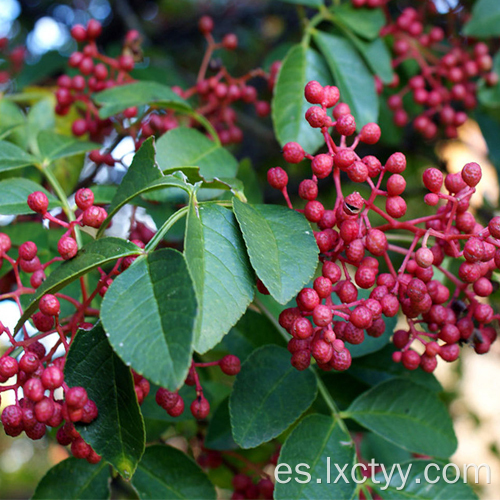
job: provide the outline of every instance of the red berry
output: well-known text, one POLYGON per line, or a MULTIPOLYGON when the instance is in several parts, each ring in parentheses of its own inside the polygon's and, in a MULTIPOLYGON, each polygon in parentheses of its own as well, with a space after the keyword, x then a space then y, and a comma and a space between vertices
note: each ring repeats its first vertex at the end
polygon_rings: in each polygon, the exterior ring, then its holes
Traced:
POLYGON ((237 48, 238 44, 238 39, 236 35, 232 33, 225 35, 222 40, 222 44, 225 49, 229 50, 233 50, 237 48))
POLYGON ((240 372, 241 368, 241 363, 238 357, 233 355, 226 355, 220 360, 219 365, 224 374, 232 376, 236 375, 240 372))
POLYGON ((79 409, 84 407, 88 400, 87 391, 82 387, 72 387, 67 390, 65 394, 65 401, 68 406, 75 409, 79 409))
POLYGON ((329 363, 335 370, 339 371, 343 371, 347 370, 350 366, 352 361, 351 355, 348 349, 344 347, 340 352, 334 349, 329 363))
POLYGON ((393 173, 401 174, 406 168, 406 159, 403 153, 395 153, 390 156, 385 165, 386 170, 393 173))
POLYGON ((306 205, 304 210, 304 214, 307 219, 311 222, 319 222, 324 214, 324 206, 318 201, 309 201, 306 205))
POLYGON ((52 390, 62 386, 62 384, 64 381, 64 376, 62 371, 57 367, 52 365, 46 368, 43 373, 41 379, 43 386, 47 389, 52 390))
POLYGON ((23 391, 25 396, 32 401, 36 402, 41 401, 44 396, 44 389, 41 380, 37 378, 31 378, 26 381, 23 387, 23 391))
POLYGON ((306 179, 300 182, 299 189, 299 196, 305 200, 312 201, 316 199, 318 195, 318 190, 317 183, 310 179, 306 179))
POLYGON ((184 407, 185 407, 183 398, 179 396, 175 405, 171 408, 167 410, 168 414, 173 417, 177 417, 181 415, 184 411, 184 407))
POLYGON ((406 187, 406 181, 404 177, 399 174, 392 174, 387 181, 387 191, 390 196, 394 196, 399 195, 403 193, 406 187))
POLYGON ((82 188, 77 191, 75 195, 75 202, 80 210, 85 210, 94 204, 94 194, 90 189, 86 188, 82 188))
POLYGON ((370 229, 367 233, 365 241, 366 247, 369 252, 376 256, 381 256, 387 251, 388 247, 388 243, 386 235, 381 231, 377 229, 370 229))
POLYGON ((371 145, 376 143, 380 140, 381 132, 380 127, 374 123, 369 123, 364 125, 361 130, 359 135, 360 141, 371 145))
POLYGON ((87 38, 87 34, 86 30, 84 26, 78 24, 78 25, 73 26, 71 29, 71 36, 78 42, 84 42, 87 38))
POLYGON ((131 55, 122 55, 118 58, 118 62, 120 66, 120 68, 124 71, 129 72, 133 69, 135 64, 134 59, 131 55))
POLYGON ((307 101, 312 104, 321 104, 324 100, 325 96, 323 87, 319 82, 315 81, 311 81, 306 84, 304 93, 307 101))
POLYGON ((213 19, 209 16, 204 16, 202 17, 201 17, 198 23, 198 27, 201 33, 205 35, 209 34, 213 31, 214 25, 213 19))
POLYGON ((48 199, 44 192, 37 191, 32 193, 28 196, 27 202, 30 209, 37 213, 42 214, 42 215, 46 213, 49 205, 48 199))
POLYGON ((420 355, 416 352, 410 349, 409 349, 402 353, 402 357, 401 360, 404 366, 409 370, 415 370, 419 367, 421 359, 420 360, 420 355))
POLYGON ((208 415, 210 411, 210 406, 208 400, 202 395, 196 398, 192 403, 190 408, 192 413, 195 418, 200 420, 205 419, 208 415))
POLYGON ((292 366, 300 371, 306 370, 310 366, 311 350, 298 350, 292 354, 291 361, 292 366))
POLYGON ((105 210, 100 207, 95 206, 91 206, 83 212, 82 219, 83 224, 90 227, 99 228, 104 221, 107 216, 105 210))
POLYGON ((164 388, 159 388, 155 396, 157 404, 161 407, 167 411, 175 407, 180 397, 176 392, 172 392, 164 388))
POLYGON ((87 131, 87 123, 85 119, 78 119, 73 122, 72 127, 72 131, 75 136, 80 136, 84 135, 87 131))
POLYGON ((275 167, 268 170, 267 175, 267 179, 269 184, 275 189, 279 190, 283 190, 287 186, 288 182, 288 176, 286 172, 280 167, 275 167))
POLYGON ((2 255, 6 253, 10 250, 11 246, 11 241, 9 236, 4 233, 0 233, 0 255, 2 255))
POLYGON ((356 154, 350 149, 343 148, 345 149, 339 149, 334 157, 334 163, 336 167, 343 171, 347 171, 356 160, 356 154))
POLYGON ((79 459, 83 459, 87 458, 90 454, 91 448, 82 438, 78 438, 71 443, 71 452, 74 457, 79 459))
POLYGON ((16 359, 9 356, 2 356, 0 359, 0 376, 7 379, 17 374, 19 370, 19 366, 16 359))
POLYGON ((87 25, 87 35, 90 40, 94 39, 100 36, 100 35, 102 31, 102 27, 101 23, 94 19, 90 19, 87 25))
POLYGON ((78 250, 78 246, 76 241, 72 237, 65 236, 60 239, 57 246, 59 253, 64 260, 68 260, 72 258, 77 254, 78 250))
POLYGON ((37 247, 35 243, 30 241, 28 241, 24 243, 19 247, 19 257, 24 260, 29 261, 30 261, 36 257, 37 253, 37 247))
POLYGON ((39 305, 40 311, 44 314, 48 316, 55 316, 59 314, 60 309, 60 305, 58 299, 54 295, 50 294, 45 294, 40 300, 39 305))
POLYGON ((311 167, 313 172, 318 178, 322 179, 328 177, 332 171, 333 165, 333 157, 327 154, 317 154, 311 163, 311 167))
POLYGON ((466 184, 470 186, 470 187, 474 187, 480 182, 482 175, 481 167, 475 162, 471 162, 466 164, 463 168, 461 172, 462 177, 466 184))
POLYGON ((406 203, 402 197, 398 196, 389 196, 386 201, 386 211, 388 215, 395 218, 399 218, 405 215, 407 208, 406 203))
POLYGON ((324 127, 328 120, 328 117, 325 110, 320 107, 316 106, 311 106, 307 111, 305 115, 306 119, 312 128, 319 128, 324 127))
POLYGON ((298 143, 294 142, 288 142, 283 147, 283 156, 285 160, 289 163, 299 163, 305 158, 305 153, 302 147, 298 143))
POLYGON ((33 314, 32 319, 35 326, 40 332, 45 332, 49 331, 53 328, 54 322, 54 318, 51 316, 47 316, 40 312, 33 314))
POLYGON ((356 130, 356 124, 354 116, 350 114, 345 114, 338 118, 335 126, 338 133, 345 136, 349 136, 353 134, 356 130))

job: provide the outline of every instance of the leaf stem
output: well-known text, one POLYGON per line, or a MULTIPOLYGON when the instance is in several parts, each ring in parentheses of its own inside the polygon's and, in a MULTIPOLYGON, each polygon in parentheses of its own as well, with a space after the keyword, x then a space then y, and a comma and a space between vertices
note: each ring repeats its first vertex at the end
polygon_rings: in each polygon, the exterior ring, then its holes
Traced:
POLYGON ((183 217, 187 214, 189 208, 190 207, 186 206, 180 209, 167 219, 167 220, 149 242, 144 249, 148 252, 153 251, 156 247, 161 241, 165 235, 174 224, 183 217))

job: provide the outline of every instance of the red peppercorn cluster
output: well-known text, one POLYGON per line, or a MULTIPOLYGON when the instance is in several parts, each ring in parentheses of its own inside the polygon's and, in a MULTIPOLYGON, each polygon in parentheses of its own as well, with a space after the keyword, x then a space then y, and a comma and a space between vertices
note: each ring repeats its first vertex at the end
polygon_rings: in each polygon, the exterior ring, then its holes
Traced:
POLYGON ((0 71, 0 85, 8 83, 11 78, 19 73, 22 69, 26 55, 26 47, 20 46, 9 48, 9 41, 7 37, 0 37, 0 57, 2 60, 0 71))
POLYGON ((231 106, 235 103, 240 102, 254 105, 256 114, 260 117, 267 117, 270 112, 270 106, 268 102, 263 100, 258 100, 258 93, 256 88, 247 82, 256 77, 261 77, 267 81, 269 89, 273 88, 280 65, 278 61, 271 66, 269 74, 260 69, 256 69, 241 77, 236 78, 231 76, 225 67, 214 67, 215 75, 208 77, 206 73, 210 66, 209 61, 214 51, 218 49, 235 50, 238 45, 238 40, 236 35, 232 33, 226 34, 220 42, 216 42, 212 34, 215 22, 208 16, 203 16, 199 22, 199 29, 206 39, 208 44, 195 86, 181 93, 182 97, 189 98, 196 95, 199 101, 199 107, 198 111, 208 118, 217 131, 222 144, 237 143, 241 142, 243 135, 242 131, 236 124, 237 114, 231 106))
MULTIPOLYGON (((433 139, 441 129, 447 138, 457 137, 457 128, 467 120, 466 112, 475 108, 477 104, 476 94, 479 78, 490 86, 498 84, 498 75, 492 71, 493 63, 488 47, 483 41, 470 45, 458 33, 458 29, 448 36, 440 25, 436 24, 436 17, 429 18, 429 7, 434 14, 435 7, 433 2, 422 2, 418 8, 406 7, 395 20, 388 23, 382 30, 382 35, 392 35, 394 41, 392 47, 394 54, 393 67, 397 68, 407 61, 412 60, 418 65, 418 71, 401 86, 397 72, 394 81, 388 86, 398 90, 387 99, 387 104, 393 112, 394 123, 399 126, 404 126, 412 120, 414 129, 427 139, 433 139), (403 102, 406 95, 410 95, 414 103, 421 106, 421 111, 416 117, 410 117, 408 113, 409 103, 403 102)), ((453 17, 453 22, 463 25, 464 9, 450 11, 447 15, 453 17)), ((382 81, 376 79, 378 93, 382 93, 382 81)), ((451 23, 448 16, 447 23, 451 23)))
MULTIPOLYGON (((75 422, 90 423, 98 417, 98 409, 94 402, 89 399, 84 388, 80 387, 69 388, 64 382, 63 368, 64 358, 60 357, 51 361, 52 353, 47 354, 44 346, 39 341, 27 339, 24 344, 24 353, 18 361, 15 357, 7 355, 0 356, 0 382, 4 384, 14 378, 13 384, 0 386, 0 395, 7 391, 14 391, 15 403, 7 406, 2 410, 1 420, 5 433, 13 437, 18 436, 24 431, 27 437, 34 440, 41 439, 46 433, 47 427, 58 428, 57 441, 64 446, 71 445, 71 453, 77 458, 87 459, 91 463, 98 463, 101 458, 81 437, 74 425, 75 422), (64 391, 64 399, 57 398, 54 392, 61 389, 64 391), (19 389, 22 389, 23 397, 19 398, 19 389)), ((51 295, 49 300, 45 300, 43 307, 46 312, 58 314, 58 301, 51 295)), ((1 334, 8 331, 4 326, 0 325, 1 334)))
MULTIPOLYGON (((122 53, 118 58, 111 58, 99 52, 96 41, 102 31, 100 23, 91 19, 86 28, 80 25, 73 26, 71 36, 79 43, 85 44, 81 50, 73 53, 69 59, 69 66, 80 71, 76 76, 62 75, 58 80, 56 113, 66 115, 74 104, 81 117, 72 123, 73 134, 77 136, 88 134, 92 140, 100 142, 116 128, 123 135, 128 135, 133 138, 137 149, 150 136, 159 136, 180 125, 193 127, 198 123, 188 118, 181 119, 174 110, 164 110, 157 106, 151 106, 143 116, 138 117, 138 107, 130 107, 112 119, 99 119, 99 107, 93 99, 92 95, 108 88, 134 82, 129 72, 134 68, 134 54, 142 37, 134 30, 127 33, 122 53)), ((217 49, 234 50, 239 46, 237 36, 232 33, 227 34, 217 43, 212 36, 214 24, 210 17, 204 15, 199 22, 199 28, 208 43, 195 85, 185 90, 175 86, 171 89, 185 99, 197 100, 196 111, 208 119, 217 132, 223 144, 242 142, 243 133, 236 123, 237 115, 232 106, 238 102, 253 104, 258 117, 266 117, 270 112, 269 102, 258 99, 257 88, 248 82, 256 77, 265 78, 271 91, 280 66, 278 62, 273 64, 269 74, 258 68, 238 78, 231 76, 225 67, 211 59, 217 49), (208 71, 214 72, 213 76, 207 76, 208 71)), ((97 164, 115 165, 115 160, 110 153, 102 153, 97 150, 90 153, 89 158, 97 164)))
MULTIPOLYGON (((219 366, 223 373, 230 376, 234 376, 238 374, 241 368, 241 364, 239 358, 233 355, 227 355, 218 361, 203 363, 198 363, 192 362, 185 384, 196 387, 196 397, 192 402, 190 408, 192 414, 196 419, 201 420, 205 419, 209 415, 210 409, 210 405, 203 393, 203 389, 197 372, 197 368, 213 366, 219 366)), ((179 395, 177 390, 174 392, 164 388, 159 388, 156 393, 156 402, 162 408, 172 417, 178 417, 184 412, 185 404, 183 398, 179 395)))
MULTIPOLYGON (((74 221, 65 222, 51 215, 48 211, 49 202, 45 192, 37 191, 29 195, 27 202, 30 209, 39 214, 44 218, 58 225, 63 227, 67 230, 60 239, 57 246, 59 254, 63 260, 68 260, 72 258, 77 254, 78 248, 76 240, 74 238, 74 230, 75 226, 86 226, 98 229, 107 217, 107 213, 104 208, 94 205, 94 194, 89 188, 82 188, 77 191, 75 195, 75 202, 77 206, 82 212, 74 221)), ((28 242, 34 250, 33 259, 23 259, 21 262, 21 269, 26 272, 34 272, 40 270, 40 265, 39 261, 32 261, 36 256, 36 246, 33 242, 28 242)), ((43 281, 44 277, 36 278, 43 281)), ((36 286, 32 283, 36 289, 41 282, 36 286)))
POLYGON ((72 123, 72 131, 74 135, 81 136, 88 133, 91 139, 100 142, 114 130, 112 121, 108 119, 99 119, 98 108, 92 100, 90 95, 111 87, 133 81, 129 74, 135 63, 134 58, 127 49, 129 44, 138 36, 137 32, 132 31, 127 34, 122 54, 116 58, 112 58, 100 53, 95 40, 102 34, 102 26, 98 21, 91 19, 86 26, 76 25, 71 29, 71 36, 79 43, 84 44, 81 51, 74 52, 70 57, 68 63, 71 68, 77 69, 79 73, 72 77, 68 75, 62 75, 57 79, 58 88, 56 92, 56 113, 60 115, 66 115, 74 104, 81 116, 72 123))
MULTIPOLYGON (((400 311, 407 319, 408 330, 395 332, 393 342, 399 350, 393 357, 410 369, 435 370, 438 355, 447 362, 457 359, 460 345, 471 344, 479 354, 486 353, 497 336, 490 323, 499 317, 483 299, 493 292, 492 272, 500 267, 500 217, 493 218, 486 228, 479 224, 469 210, 469 202, 481 177, 481 167, 475 163, 466 164, 461 172, 444 176, 437 168, 426 169, 422 181, 429 192, 424 199, 425 203, 436 208, 434 215, 403 221, 407 206, 404 199, 406 159, 402 153, 393 153, 384 164, 374 156, 359 157, 355 150, 360 141, 373 145, 381 135, 377 124, 366 124, 357 135, 355 121, 345 104, 340 103, 337 87, 323 87, 314 80, 305 86, 305 98, 313 105, 306 113, 307 121, 324 136, 329 152, 314 155, 306 154, 298 143, 286 143, 282 152, 286 161, 296 164, 306 158, 311 161, 312 178, 303 180, 299 187, 299 195, 306 203, 303 212, 308 221, 317 225, 315 236, 320 253, 321 275, 315 279, 312 287, 301 290, 296 299, 297 307, 284 309, 278 321, 292 336, 287 347, 292 354, 291 362, 299 371, 308 368, 312 356, 323 370, 347 370, 352 362, 348 344, 361 344, 366 336, 379 337, 385 332, 385 318, 395 317, 400 311), (326 208, 318 199, 318 179, 332 178, 337 192, 333 208, 326 208), (357 192, 343 196, 341 177, 342 171, 353 183, 367 183, 372 193, 365 199, 357 192), (456 276, 442 265, 446 256, 462 261, 456 276), (404 231, 410 235, 408 247, 396 244, 404 231), (426 349, 422 356, 410 347, 418 340, 426 349), (393 266, 394 253, 405 257, 398 270, 393 266), (370 213, 385 219, 382 225, 372 225, 370 213), (455 287, 453 293, 441 282, 443 274, 455 287), (372 290, 365 297, 361 297, 360 290, 372 290), (336 144, 330 132, 340 137, 336 144), (333 107, 331 118, 326 111, 333 107), (348 146, 348 137, 354 138, 348 146)), ((268 180, 271 186, 282 191, 288 204, 292 208, 287 191, 288 176, 282 168, 269 169, 268 180)))
MULTIPOLYGON (((39 311, 32 315, 32 322, 38 333, 31 338, 24 326, 22 340, 16 340, 7 327, 0 323, 0 334, 6 334, 11 345, 0 359, 0 384, 0 396, 7 391, 14 391, 15 403, 4 408, 1 418, 6 434, 15 437, 24 431, 31 439, 40 439, 45 435, 47 426, 54 428, 58 427, 57 440, 63 446, 71 445, 71 452, 77 458, 87 459, 91 463, 97 463, 101 458, 82 438, 74 426, 75 422, 91 423, 98 415, 97 405, 87 397, 87 393, 83 387, 69 387, 64 381, 63 369, 68 350, 78 329, 92 329, 92 324, 83 322, 86 316, 95 316, 99 313, 90 307, 92 300, 109 285, 111 277, 117 274, 121 261, 119 261, 113 271, 107 274, 101 271, 101 277, 94 292, 86 295, 85 301, 81 303, 62 293, 43 295, 39 302, 39 311), (75 306, 75 313, 67 319, 60 318, 60 298, 75 306), (48 353, 40 341, 53 334, 59 337, 48 353), (56 358, 56 352, 61 345, 66 353, 56 358)), ((0 263, 6 261, 12 268, 14 287, 0 298, 14 300, 22 314, 21 295, 32 295, 46 278, 45 272, 48 267, 56 262, 73 258, 78 249, 74 234, 75 226, 84 225, 98 228, 107 215, 102 208, 94 206, 94 194, 88 189, 80 189, 75 196, 75 203, 82 212, 74 221, 67 222, 48 213, 49 202, 45 193, 38 191, 29 195, 27 201, 29 208, 56 226, 65 228, 66 232, 60 239, 57 247, 60 255, 43 264, 39 260, 37 244, 29 240, 19 245, 17 258, 11 257, 12 243, 8 235, 0 232, 0 263), (24 286, 21 272, 30 275, 30 287, 24 286)), ((143 390, 147 384, 139 383, 143 390)))

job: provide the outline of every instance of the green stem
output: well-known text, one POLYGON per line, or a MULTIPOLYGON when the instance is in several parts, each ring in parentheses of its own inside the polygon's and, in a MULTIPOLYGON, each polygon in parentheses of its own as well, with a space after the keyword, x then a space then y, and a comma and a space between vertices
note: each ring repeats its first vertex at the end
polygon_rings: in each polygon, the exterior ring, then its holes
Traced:
MULTIPOLYGON (((72 222, 76 220, 74 213, 70 206, 66 195, 62 187, 52 171, 50 169, 49 165, 41 165, 40 169, 47 179, 53 190, 61 202, 63 211, 64 211, 69 221, 72 222)), ((78 227, 75 227, 75 237, 79 248, 83 247, 82 246, 82 242, 80 230, 78 227)))
MULTIPOLYGON (((332 397, 318 373, 316 369, 310 366, 310 369, 314 374, 317 380, 318 390, 326 404, 337 421, 341 429, 349 435, 350 435, 347 427, 342 418, 341 413, 332 397)), ((287 342, 288 342, 290 338, 286 331, 281 326, 276 318, 258 298, 254 298, 254 303, 269 320, 287 342)))
POLYGON ((310 43, 310 38, 312 33, 316 27, 318 25, 322 22, 326 20, 334 21, 334 15, 324 6, 322 6, 317 14, 312 17, 307 23, 305 27, 303 36, 302 40, 302 44, 307 47, 310 43))
POLYGON ((180 209, 167 219, 167 220, 146 246, 145 249, 148 252, 153 251, 156 247, 162 240, 171 227, 179 220, 187 214, 190 207, 186 206, 180 209))

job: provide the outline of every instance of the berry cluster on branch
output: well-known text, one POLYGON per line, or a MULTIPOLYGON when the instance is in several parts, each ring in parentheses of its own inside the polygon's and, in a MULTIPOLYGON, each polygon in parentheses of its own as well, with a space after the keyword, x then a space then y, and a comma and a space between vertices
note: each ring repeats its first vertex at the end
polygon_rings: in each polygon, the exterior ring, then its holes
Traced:
MULTIPOLYGON (((115 86, 136 82, 130 74, 140 56, 141 35, 133 29, 126 34, 122 54, 115 58, 109 57, 99 51, 96 41, 102 31, 100 23, 91 19, 86 27, 77 25, 72 28, 71 35, 79 43, 84 44, 81 50, 73 53, 69 59, 69 66, 80 71, 76 76, 61 75, 58 80, 56 113, 66 115, 74 106, 81 116, 72 123, 72 131, 75 136, 89 135, 92 140, 101 142, 115 130, 122 137, 129 136, 134 140, 137 150, 147 137, 159 136, 180 125, 192 127, 199 126, 196 120, 180 115, 173 110, 164 110, 161 106, 151 105, 144 113, 136 107, 130 107, 112 118, 100 119, 99 108, 92 95, 115 86)), ((255 69, 240 77, 233 77, 223 65, 212 58, 214 52, 220 49, 232 51, 238 47, 238 37, 232 33, 227 34, 217 43, 212 34, 214 23, 210 17, 204 15, 199 22, 199 29, 207 41, 207 47, 194 85, 189 88, 171 87, 182 98, 192 101, 196 112, 206 118, 214 128, 223 144, 238 143, 243 139, 243 132, 237 125, 237 115, 233 105, 239 102, 254 105, 256 114, 261 118, 270 114, 270 106, 267 101, 258 99, 257 88, 249 81, 258 78, 264 79, 271 91, 279 69, 279 63, 273 64, 268 74, 261 69, 255 69)), ((115 165, 115 160, 109 152, 92 151, 89 158, 97 164, 115 165)))
MULTIPOLYGON (((429 14, 435 14, 434 2, 423 2, 418 8, 409 7, 404 9, 398 17, 388 22, 381 32, 382 36, 392 35, 393 40, 392 49, 395 56, 392 65, 397 71, 409 61, 414 62, 419 69, 401 86, 399 73, 395 73, 395 78, 388 88, 398 90, 387 98, 387 104, 393 112, 393 118, 396 125, 403 126, 412 121, 414 129, 427 139, 434 139, 441 130, 447 138, 457 138, 457 128, 466 121, 468 112, 477 106, 477 91, 479 82, 483 81, 488 87, 498 84, 498 76, 493 70, 493 61, 487 45, 483 42, 473 44, 465 43, 465 39, 455 31, 448 33, 435 22, 435 16, 431 18, 429 14), (408 95, 421 109, 416 116, 412 116, 411 103, 403 99, 408 95)), ((464 13, 462 10, 453 10, 449 13, 454 23, 460 24, 464 13)), ((382 93, 383 87, 381 80, 376 77, 377 92, 382 93)))
MULTIPOLYGON (((467 163, 461 172, 444 176, 440 170, 431 167, 423 173, 424 185, 429 191, 423 201, 434 208, 436 214, 402 221, 408 207, 404 199, 406 159, 401 152, 393 153, 384 163, 372 155, 361 157, 354 151, 360 142, 375 144, 380 137, 380 129, 374 122, 363 126, 357 136, 355 120, 346 104, 340 103, 339 89, 312 81, 305 86, 305 97, 313 106, 306 113, 306 120, 323 135, 329 152, 314 155, 307 154, 298 143, 286 143, 282 154, 289 163, 298 163, 306 158, 311 161, 312 178, 302 180, 298 194, 306 203, 303 212, 308 221, 317 225, 315 236, 320 252, 321 274, 314 280, 313 287, 301 290, 296 299, 297 307, 285 309, 278 320, 292 337, 287 347, 292 354, 291 362, 299 370, 307 369, 313 356, 321 369, 345 371, 351 364, 350 346, 362 343, 366 335, 378 337, 385 333, 385 318, 395 317, 400 312, 405 316, 408 328, 394 332, 393 343, 398 349, 392 358, 411 370, 419 367, 430 373, 436 368, 438 356, 446 361, 456 361, 462 344, 472 345, 478 354, 486 353, 497 336, 491 323, 500 316, 483 300, 493 292, 492 273, 500 267, 500 217, 495 217, 484 228, 469 210, 469 203, 482 174, 479 164, 467 163), (318 199, 318 179, 332 178, 336 192, 335 205, 326 208, 318 199), (357 191, 344 197, 341 180, 345 174, 353 183, 367 183, 371 194, 365 199, 357 191), (446 257, 461 261, 457 276, 442 264, 446 257), (441 282, 443 275, 454 287, 453 293, 441 282), (398 254, 403 256, 402 264, 395 269, 394 258, 398 254), (368 298, 362 298, 360 290, 371 290, 368 298), (398 240, 411 242, 408 246, 399 245, 398 240), (332 116, 326 112, 333 107, 332 116), (424 346, 415 351, 417 344, 424 346)), ((289 206, 293 208, 287 192, 288 175, 280 166, 268 170, 268 184, 282 192, 289 206)))

